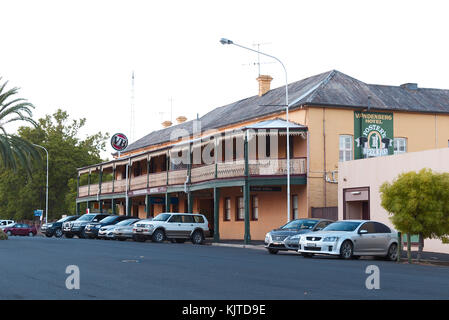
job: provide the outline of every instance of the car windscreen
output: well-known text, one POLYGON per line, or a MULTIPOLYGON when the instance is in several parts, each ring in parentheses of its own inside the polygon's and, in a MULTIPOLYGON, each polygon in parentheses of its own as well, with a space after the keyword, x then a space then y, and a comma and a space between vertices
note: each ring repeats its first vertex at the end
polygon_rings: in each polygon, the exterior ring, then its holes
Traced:
POLYGON ((294 220, 281 227, 281 229, 311 229, 315 226, 318 221, 317 220, 301 219, 299 220, 294 220))
POLYGON ((353 231, 359 226, 361 222, 341 221, 337 222, 335 222, 330 224, 321 231, 345 231, 349 232, 353 231))
POLYGON ((86 214, 82 216, 78 219, 76 220, 79 221, 90 221, 97 215, 93 214, 86 214))
POLYGON ((156 216, 153 220, 154 221, 165 221, 172 215, 170 214, 166 214, 162 213, 164 214, 160 214, 156 216))
POLYGON ((113 222, 119 217, 117 216, 109 216, 107 217, 106 217, 101 220, 100 219, 100 223, 108 223, 113 222))
POLYGON ((116 225, 119 226, 123 226, 130 225, 135 222, 139 220, 131 219, 125 219, 127 220, 123 220, 117 223, 116 225))
POLYGON ((68 217, 64 217, 58 220, 57 222, 64 222, 70 219, 72 217, 70 216, 66 216, 68 217))

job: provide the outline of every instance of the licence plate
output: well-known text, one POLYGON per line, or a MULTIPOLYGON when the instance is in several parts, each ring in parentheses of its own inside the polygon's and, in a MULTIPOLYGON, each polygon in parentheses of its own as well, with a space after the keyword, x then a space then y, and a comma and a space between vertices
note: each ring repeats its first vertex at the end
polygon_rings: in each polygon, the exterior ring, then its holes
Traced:
POLYGON ((307 243, 307 246, 310 247, 316 247, 316 243, 307 243))
POLYGON ((144 230, 140 229, 136 229, 136 232, 142 232, 144 230))

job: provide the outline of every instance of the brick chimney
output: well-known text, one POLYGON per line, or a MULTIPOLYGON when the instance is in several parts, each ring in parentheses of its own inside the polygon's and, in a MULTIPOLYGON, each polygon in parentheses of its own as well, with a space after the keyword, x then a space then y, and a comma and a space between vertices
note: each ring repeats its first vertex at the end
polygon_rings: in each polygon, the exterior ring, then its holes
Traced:
POLYGON ((176 119, 178 123, 179 124, 183 123, 188 119, 184 116, 178 116, 176 119))
POLYGON ((163 122, 162 121, 162 126, 165 128, 170 127, 172 124, 172 122, 168 120, 163 122))
POLYGON ((267 75, 259 75, 259 76, 256 80, 258 81, 259 85, 259 94, 257 95, 261 96, 268 92, 270 89, 270 84, 273 79, 271 76, 267 75))

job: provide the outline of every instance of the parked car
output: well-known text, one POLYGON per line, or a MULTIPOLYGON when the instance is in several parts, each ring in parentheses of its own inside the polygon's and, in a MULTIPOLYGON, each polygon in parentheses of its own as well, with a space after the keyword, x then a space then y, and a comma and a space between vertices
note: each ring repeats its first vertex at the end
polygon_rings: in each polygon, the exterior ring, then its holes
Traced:
POLYGON ((3 231, 9 236, 15 235, 30 236, 34 236, 37 234, 37 230, 35 226, 31 226, 27 224, 25 224, 17 223, 9 227, 4 228, 3 231))
POLYGON ((13 220, 0 220, 0 229, 4 229, 4 228, 13 226, 15 223, 15 221, 13 220))
POLYGON ((132 238, 132 231, 133 225, 137 222, 142 220, 135 218, 133 219, 129 219, 121 221, 114 225, 110 225, 101 227, 98 233, 98 238, 111 239, 117 239, 117 236, 120 236, 119 240, 126 240, 126 238, 132 238))
MULTIPOLYGON (((117 216, 122 219, 115 219, 118 220, 114 223, 105 222, 104 225, 102 222, 115 216, 105 217, 102 221, 99 222, 100 226, 99 230, 96 224, 95 228, 96 226, 97 233, 96 237, 99 239, 113 239, 114 236, 113 229, 122 226, 127 226, 132 223, 137 221, 140 220, 135 217, 123 216, 117 216)), ((88 225, 86 228, 90 227, 88 225)))
POLYGON ((76 235, 80 238, 86 238, 85 231, 85 226, 91 222, 98 222, 106 217, 111 215, 103 213, 89 213, 81 216, 76 220, 68 222, 63 223, 63 233, 65 237, 69 238, 73 238, 74 235, 76 235))
POLYGON ((189 239, 195 244, 203 244, 205 237, 209 235, 209 231, 208 220, 204 215, 187 213, 161 213, 152 220, 150 221, 143 221, 136 223, 133 229, 133 239, 136 241, 143 241, 150 239, 154 242, 162 242, 165 240, 173 240, 178 243, 182 243, 189 239))
POLYGON ((303 256, 310 257, 316 254, 326 254, 339 256, 344 259, 358 258, 361 256, 382 256, 394 261, 397 257, 398 233, 382 223, 368 220, 344 220, 335 222, 329 225, 321 231, 313 234, 301 236, 298 250, 303 256))
POLYGON ((298 250, 299 238, 302 234, 319 231, 334 221, 330 220, 324 219, 296 219, 291 221, 285 225, 277 229, 275 229, 267 233, 265 239, 265 247, 269 253, 274 254, 278 253, 278 251, 298 250))
MULTIPOLYGON (((107 217, 98 223, 91 223, 86 226, 86 235, 91 238, 100 238, 106 239, 107 230, 111 230, 120 223, 125 223, 131 220, 136 220, 135 217, 120 215, 121 216, 111 216, 107 217)), ((111 235, 113 233, 108 233, 111 235)))
POLYGON ((46 235, 48 237, 50 237, 55 236, 55 237, 59 238, 63 236, 62 226, 64 222, 68 222, 73 221, 79 218, 79 215, 74 215, 72 216, 67 216, 58 220, 54 222, 43 224, 40 231, 46 235))

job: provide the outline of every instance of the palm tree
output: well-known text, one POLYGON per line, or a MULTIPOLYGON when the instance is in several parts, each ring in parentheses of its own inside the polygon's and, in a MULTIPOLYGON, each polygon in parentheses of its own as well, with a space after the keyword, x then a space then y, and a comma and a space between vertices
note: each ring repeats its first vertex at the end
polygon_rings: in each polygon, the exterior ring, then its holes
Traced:
POLYGON ((33 162, 42 160, 40 154, 34 146, 29 142, 16 135, 8 134, 5 128, 6 125, 13 122, 20 121, 30 123, 34 126, 37 126, 36 122, 31 118, 32 114, 31 110, 34 106, 22 98, 14 98, 19 89, 15 87, 9 90, 5 90, 7 83, 6 81, 0 88, 0 168, 16 170, 20 164, 29 174, 31 171, 33 162))

